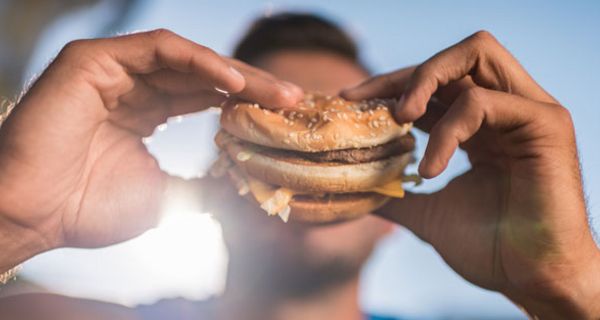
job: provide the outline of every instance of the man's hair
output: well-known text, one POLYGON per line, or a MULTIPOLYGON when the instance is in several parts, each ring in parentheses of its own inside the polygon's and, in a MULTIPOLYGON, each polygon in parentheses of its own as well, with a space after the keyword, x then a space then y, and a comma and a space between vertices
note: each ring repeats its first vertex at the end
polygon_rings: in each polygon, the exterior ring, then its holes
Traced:
POLYGON ((256 20, 234 50, 234 58, 250 64, 255 64, 262 58, 272 53, 287 50, 321 51, 336 54, 352 61, 366 69, 361 62, 357 45, 350 35, 335 23, 317 15, 304 13, 281 13, 256 20))

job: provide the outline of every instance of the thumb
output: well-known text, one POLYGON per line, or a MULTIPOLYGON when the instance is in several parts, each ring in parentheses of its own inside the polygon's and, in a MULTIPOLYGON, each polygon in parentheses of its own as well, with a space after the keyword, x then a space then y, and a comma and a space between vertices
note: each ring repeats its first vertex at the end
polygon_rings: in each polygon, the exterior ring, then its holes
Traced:
POLYGON ((438 200, 438 193, 426 194, 420 194, 407 192, 402 199, 394 198, 381 208, 373 213, 385 219, 401 225, 409 229, 417 236, 426 242, 431 243, 431 237, 435 232, 435 228, 440 224, 436 220, 436 209, 438 200))
POLYGON ((169 176, 167 180, 167 184, 162 203, 163 212, 190 211, 204 213, 211 212, 218 202, 222 201, 221 182, 209 175, 207 175, 200 178, 186 179, 174 176, 169 176))

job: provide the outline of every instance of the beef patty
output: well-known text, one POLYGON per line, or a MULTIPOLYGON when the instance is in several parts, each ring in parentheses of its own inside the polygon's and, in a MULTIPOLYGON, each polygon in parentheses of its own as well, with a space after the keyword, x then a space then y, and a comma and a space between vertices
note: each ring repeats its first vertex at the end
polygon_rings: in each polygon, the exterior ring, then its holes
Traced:
POLYGON ((278 149, 257 145, 243 141, 240 142, 257 151, 268 156, 283 159, 288 159, 292 160, 297 159, 321 163, 328 163, 353 164, 371 162, 395 156, 402 155, 415 149, 415 137, 410 133, 384 144, 366 148, 356 148, 316 152, 306 152, 278 149))

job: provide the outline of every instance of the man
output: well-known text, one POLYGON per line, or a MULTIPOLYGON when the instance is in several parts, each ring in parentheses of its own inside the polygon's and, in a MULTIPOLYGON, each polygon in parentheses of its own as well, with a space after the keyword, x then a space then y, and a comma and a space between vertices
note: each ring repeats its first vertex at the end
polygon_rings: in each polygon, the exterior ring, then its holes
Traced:
MULTIPOLYGON (((9 192, 0 194, 1 273, 37 253, 63 246, 103 246, 135 236, 155 223, 160 200, 168 181, 140 141, 169 116, 192 112, 225 100, 224 92, 273 108, 292 107, 302 93, 294 83, 307 90, 317 90, 334 94, 368 78, 351 40, 335 26, 314 16, 281 15, 259 21, 240 44, 235 57, 261 69, 224 57, 164 30, 116 38, 76 42, 66 47, 19 104, 0 130, 0 186, 9 192)), ((430 142, 418 168, 421 175, 430 179, 443 171, 450 156, 459 145, 467 152, 473 168, 438 192, 428 195, 408 194, 405 199, 393 201, 376 213, 404 225, 435 247, 450 266, 470 282, 503 293, 534 317, 545 319, 592 319, 600 317, 600 278, 597 273, 600 257, 587 223, 573 129, 568 111, 534 82, 513 57, 487 32, 479 32, 417 66, 369 79, 358 86, 341 92, 346 98, 395 97, 401 99, 393 113, 398 121, 415 121, 418 127, 430 133, 430 142)), ((225 296, 209 302, 168 301, 132 310, 117 306, 45 295, 23 296, 0 301, 0 311, 14 319, 56 318, 133 319, 363 319, 357 303, 358 271, 379 238, 391 227, 389 223, 374 216, 338 225, 312 228, 283 224, 243 201, 231 187, 207 177, 196 184, 205 204, 222 222, 231 262, 225 296)), ((168 194, 176 193, 179 183, 169 185, 168 194)))

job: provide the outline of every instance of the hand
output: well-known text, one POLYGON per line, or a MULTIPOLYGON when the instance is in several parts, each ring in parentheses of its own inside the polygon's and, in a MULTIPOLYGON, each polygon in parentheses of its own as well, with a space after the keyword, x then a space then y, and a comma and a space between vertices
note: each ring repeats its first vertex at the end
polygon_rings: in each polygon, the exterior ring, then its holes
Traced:
POLYGON ((225 91, 245 100, 254 101, 269 107, 285 107, 294 105, 302 96, 302 91, 294 85, 280 81, 268 74, 237 61, 223 57, 208 49, 164 29, 114 38, 76 41, 68 44, 20 102, 0 130, 0 239, 4 251, 0 256, 0 272, 36 253, 62 246, 94 247, 108 245, 134 237, 156 224, 167 177, 142 143, 142 138, 151 134, 155 128, 169 117, 195 112, 222 103, 226 98, 225 91))
POLYGON ((468 280, 482 287, 502 292, 515 302, 524 306, 531 315, 550 318, 588 318, 600 316, 600 255, 591 233, 587 220, 573 126, 569 112, 539 86, 510 54, 488 32, 478 32, 465 40, 437 54, 416 68, 405 69, 373 78, 358 86, 342 93, 349 99, 362 99, 374 97, 401 97, 394 114, 399 122, 416 121, 416 126, 430 134, 425 154, 419 165, 419 173, 426 178, 436 177, 444 170, 457 147, 466 151, 472 166, 467 172, 457 177, 441 190, 431 194, 407 194, 405 199, 393 200, 378 213, 383 216, 404 225, 435 248, 452 268, 468 280))

